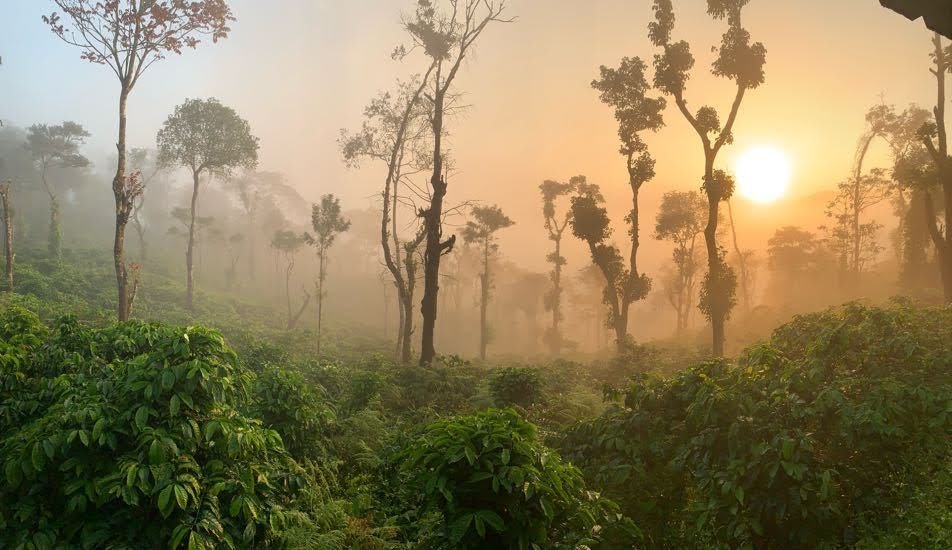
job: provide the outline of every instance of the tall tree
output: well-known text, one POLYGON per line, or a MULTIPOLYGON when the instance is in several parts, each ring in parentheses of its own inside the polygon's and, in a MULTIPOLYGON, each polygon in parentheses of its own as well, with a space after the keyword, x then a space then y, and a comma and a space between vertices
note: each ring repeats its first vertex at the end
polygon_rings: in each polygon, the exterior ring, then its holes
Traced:
POLYGON ((734 252, 734 260, 740 275, 739 285, 741 292, 741 298, 744 312, 749 314, 751 310, 751 305, 753 297, 755 281, 757 259, 754 250, 740 248, 735 220, 732 207, 732 203, 729 199, 724 202, 726 202, 734 252))
POLYGON ((629 309, 631 304, 646 297, 651 287, 650 278, 638 271, 637 254, 640 244, 639 195, 641 187, 653 178, 655 162, 640 134, 645 131, 656 131, 663 126, 662 113, 665 106, 665 99, 647 96, 650 87, 645 76, 646 64, 639 58, 625 57, 618 68, 600 67, 600 78, 590 83, 600 94, 600 100, 614 109, 621 145, 619 152, 625 159, 632 200, 632 205, 626 217, 630 242, 630 249, 627 268, 618 249, 605 241, 611 232, 605 209, 598 206, 597 193, 584 193, 584 181, 578 179, 577 186, 583 192, 572 200, 572 225, 574 234, 588 243, 593 262, 600 268, 606 279, 605 300, 610 309, 609 323, 614 327, 619 353, 624 353, 628 348, 629 340, 628 331, 629 309))
POLYGON ((143 219, 143 210, 145 206, 145 193, 150 183, 161 170, 161 166, 156 157, 150 150, 143 148, 132 148, 128 155, 128 162, 131 169, 140 175, 142 191, 134 200, 130 217, 138 239, 140 261, 144 262, 147 257, 147 243, 145 239, 146 223, 143 219))
POLYGON ((837 185, 836 196, 827 204, 826 215, 834 224, 822 228, 827 232, 831 250, 838 254, 840 259, 841 283, 845 288, 855 288, 860 282, 861 273, 874 261, 882 250, 878 240, 878 232, 884 227, 874 219, 863 223, 863 215, 870 208, 887 199, 892 194, 892 184, 886 176, 885 170, 875 168, 867 174, 856 174, 837 185))
POLYGON ((621 354, 629 349, 628 322, 628 311, 630 304, 645 297, 650 290, 650 279, 643 275, 633 279, 619 250, 610 240, 613 231, 606 208, 601 205, 605 202, 598 186, 579 179, 576 195, 572 197, 570 226, 574 235, 588 245, 592 262, 602 274, 604 286, 602 297, 608 311, 607 324, 614 332, 617 352, 621 354))
POLYGON ((206 173, 224 179, 229 177, 236 168, 252 169, 257 166, 258 138, 252 135, 249 124, 232 109, 212 98, 207 100, 191 99, 176 107, 157 134, 160 166, 183 166, 191 171, 193 182, 190 206, 191 222, 189 226, 186 253, 187 292, 186 303, 189 309, 193 308, 194 281, 193 272, 194 233, 201 177, 206 173))
POLYGON ((663 194, 661 205, 656 216, 655 238, 659 240, 668 240, 674 243, 675 248, 671 254, 675 270, 673 279, 668 290, 668 298, 677 315, 677 331, 679 335, 687 329, 696 289, 696 278, 698 270, 696 247, 697 238, 703 232, 707 210, 707 203, 697 191, 680 192, 674 191, 663 194))
POLYGON ((716 357, 724 354, 725 324, 735 301, 732 296, 736 281, 736 277, 724 259, 725 254, 716 241, 720 202, 729 199, 732 189, 726 186, 727 178, 718 175, 714 165, 722 148, 733 142, 733 129, 738 117, 740 107, 747 92, 760 86, 765 79, 766 48, 759 42, 751 44, 749 32, 742 25, 742 11, 750 0, 707 0, 708 14, 717 20, 726 19, 728 26, 712 68, 712 74, 735 81, 736 92, 727 118, 722 127, 716 108, 702 105, 694 114, 689 109, 685 95, 687 82, 695 62, 688 43, 684 41, 672 42, 672 34, 675 23, 675 16, 671 0, 654 0, 655 21, 649 24, 649 37, 654 45, 664 50, 654 60, 655 72, 654 83, 657 88, 674 99, 678 109, 700 138, 705 159, 702 188, 708 197, 708 221, 704 232, 708 263, 708 270, 704 285, 704 299, 700 305, 712 324, 712 352, 716 357))
POLYGON ((932 121, 933 113, 916 105, 911 105, 902 112, 889 117, 893 122, 889 125, 886 137, 892 151, 893 161, 891 175, 894 185, 893 208, 899 220, 897 231, 898 256, 901 264, 900 282, 910 288, 920 288, 928 284, 930 277, 927 250, 931 241, 926 216, 926 193, 935 196, 937 172, 931 157, 920 136, 920 130, 932 121))
POLYGON ((316 249, 319 262, 318 278, 315 284, 318 304, 317 325, 317 353, 320 354, 323 304, 326 293, 325 286, 327 274, 328 251, 335 241, 338 235, 347 231, 351 227, 351 222, 342 216, 339 199, 330 193, 321 197, 321 203, 312 205, 312 215, 311 219, 314 235, 305 233, 304 237, 305 241, 316 249))
POLYGON ((924 193, 926 223, 935 248, 946 301, 952 303, 952 160, 949 155, 948 136, 945 117, 946 111, 946 84, 947 74, 952 72, 952 46, 945 45, 940 35, 936 34, 933 40, 933 50, 932 57, 935 68, 930 70, 936 78, 937 86, 937 102, 934 112, 935 122, 922 127, 921 138, 935 165, 937 174, 936 183, 941 192, 944 203, 944 231, 940 228, 934 200, 931 193, 924 193))
POLYGON ((562 311, 562 271, 567 262, 561 251, 563 233, 568 226, 571 218, 571 210, 567 208, 564 214, 560 216, 557 212, 556 203, 559 198, 568 196, 576 189, 577 178, 572 178, 568 183, 549 180, 545 180, 539 187, 542 197, 544 222, 548 238, 553 242, 554 250, 546 256, 546 260, 553 265, 550 275, 552 283, 552 289, 545 295, 545 307, 552 312, 552 325, 545 335, 545 340, 552 354, 557 355, 562 351, 563 337, 560 325, 563 318, 562 311))
POLYGON ((421 226, 414 228, 415 236, 404 241, 400 235, 398 219, 401 205, 408 204, 415 207, 415 185, 409 177, 430 168, 430 157, 424 152, 429 128, 428 111, 422 97, 437 63, 433 60, 423 78, 400 84, 396 93, 384 93, 373 100, 364 110, 365 120, 360 129, 354 133, 343 131, 339 141, 343 158, 349 166, 356 167, 364 158, 385 162, 387 169, 381 193, 382 209, 380 220, 380 243, 385 263, 397 292, 399 320, 397 352, 403 363, 409 363, 411 354, 411 339, 413 331, 413 300, 417 280, 418 250, 426 235, 421 226), (405 186, 410 189, 411 194, 403 194, 400 189, 405 186))
POLYGON ((14 243, 14 229, 12 219, 13 213, 10 198, 10 194, 11 182, 8 180, 0 185, 0 207, 2 207, 2 212, 4 227, 4 244, 5 268, 6 290, 12 292, 14 288, 14 262, 15 258, 14 243))
POLYGON ((62 240, 59 213, 58 191, 48 179, 49 168, 83 168, 89 165, 89 160, 79 152, 79 148, 90 135, 80 124, 70 121, 66 121, 58 125, 37 124, 29 128, 25 146, 30 152, 39 171, 42 185, 49 198, 50 218, 48 238, 48 251, 53 258, 59 258, 61 254, 62 240))
POLYGON ((829 285, 829 281, 833 274, 834 256, 824 245, 823 241, 811 232, 795 226, 785 226, 776 230, 774 234, 768 241, 767 255, 768 267, 772 274, 772 281, 777 295, 782 295, 785 300, 801 311, 817 308, 824 298, 817 296, 823 287, 829 285))
POLYGON ((443 204, 447 191, 443 141, 448 95, 463 62, 479 38, 490 23, 512 21, 501 17, 505 9, 505 2, 493 0, 446 0, 449 9, 440 9, 434 0, 418 0, 414 15, 403 21, 414 47, 420 48, 435 66, 425 95, 429 104, 432 147, 429 205, 420 211, 425 233, 424 270, 424 294, 421 305, 422 327, 420 364, 431 363, 436 354, 434 342, 438 303, 440 260, 443 255, 451 251, 455 241, 455 235, 443 240, 443 204))
POLYGON ((277 254, 283 254, 285 259, 285 274, 287 309, 287 330, 294 329, 311 300, 311 294, 307 291, 306 287, 302 287, 305 298, 297 312, 293 312, 290 289, 292 273, 295 266, 296 254, 305 243, 307 237, 288 230, 277 230, 272 238, 271 245, 277 254))
POLYGON ((109 67, 120 82, 118 110, 117 166, 112 185, 115 201, 116 222, 113 251, 118 293, 117 314, 120 321, 128 320, 132 307, 131 298, 138 283, 133 270, 125 263, 124 252, 125 229, 135 200, 142 190, 138 176, 126 174, 126 111, 129 96, 145 70, 171 53, 180 54, 185 47, 195 49, 204 37, 210 37, 214 42, 227 37, 229 30, 228 23, 234 20, 226 0, 194 0, 187 2, 179 0, 54 0, 68 21, 69 29, 59 13, 55 12, 42 18, 54 34, 65 42, 81 49, 81 59, 109 67))
POLYGON ((491 261, 498 250, 495 234, 500 230, 515 224, 499 207, 495 206, 474 206, 471 212, 472 218, 463 229, 462 234, 464 241, 470 244, 474 244, 481 248, 483 271, 480 276, 480 345, 479 358, 485 361, 487 348, 490 338, 487 314, 492 285, 491 270, 491 261))

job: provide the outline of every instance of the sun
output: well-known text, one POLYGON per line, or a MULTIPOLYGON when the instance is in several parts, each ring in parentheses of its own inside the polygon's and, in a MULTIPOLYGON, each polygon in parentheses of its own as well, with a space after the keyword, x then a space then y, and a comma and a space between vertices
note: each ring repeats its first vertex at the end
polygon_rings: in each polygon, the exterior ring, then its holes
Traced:
POLYGON ((751 148, 744 152, 737 160, 735 164, 735 171, 737 182, 737 192, 746 198, 758 203, 770 203, 782 197, 787 191, 792 173, 791 163, 788 156, 781 150, 772 146, 764 145, 751 148))

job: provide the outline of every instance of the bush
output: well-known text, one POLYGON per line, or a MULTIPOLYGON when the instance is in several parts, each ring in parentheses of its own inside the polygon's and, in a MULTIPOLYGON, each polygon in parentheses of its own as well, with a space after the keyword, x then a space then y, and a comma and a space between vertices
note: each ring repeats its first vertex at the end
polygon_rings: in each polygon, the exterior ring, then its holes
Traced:
POLYGON ((596 486, 604 487, 648 533, 654 545, 694 545, 709 538, 730 546, 798 547, 855 543, 859 518, 883 518, 896 506, 905 487, 922 483, 924 477, 944 464, 950 452, 952 385, 952 308, 916 309, 904 304, 879 309, 852 304, 839 309, 800 317, 776 331, 770 342, 749 349, 734 363, 718 361, 697 366, 665 381, 642 379, 629 389, 624 408, 614 408, 595 421, 582 424, 567 435, 560 446, 569 459, 580 465, 596 486))
POLYGON ((542 383, 537 369, 525 367, 506 367, 493 370, 489 379, 490 393, 497 408, 515 405, 522 407, 527 407, 539 401, 542 393, 542 383))
POLYGON ((143 548, 184 546, 202 548, 260 545, 269 539, 273 529, 308 517, 292 510, 295 498, 303 493, 309 477, 286 452, 278 434, 239 412, 249 406, 250 373, 235 366, 237 360, 218 333, 204 328, 129 322, 94 331, 66 318, 50 331, 41 326, 35 316, 13 307, 0 315, 0 454, 4 476, 0 486, 0 546, 45 548, 117 546, 143 548))
POLYGON ((423 490, 423 507, 440 511, 444 517, 446 546, 466 548, 504 548, 559 547, 563 544, 595 544, 596 525, 604 526, 611 504, 586 491, 579 470, 539 443, 534 425, 523 420, 512 410, 491 409, 476 414, 433 423, 426 430, 423 436, 406 451, 404 465, 412 480, 409 486, 423 490))

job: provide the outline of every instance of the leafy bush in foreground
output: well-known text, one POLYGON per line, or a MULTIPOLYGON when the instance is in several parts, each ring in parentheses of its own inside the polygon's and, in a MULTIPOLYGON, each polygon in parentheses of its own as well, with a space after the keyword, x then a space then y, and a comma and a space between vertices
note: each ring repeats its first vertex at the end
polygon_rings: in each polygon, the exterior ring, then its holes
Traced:
POLYGON ((654 545, 694 545, 713 541, 732 546, 767 547, 808 547, 856 543, 859 520, 888 516, 909 484, 918 484, 947 465, 952 446, 952 308, 918 309, 902 304, 885 309, 853 305, 799 318, 776 331, 771 340, 749 350, 734 363, 718 361, 695 367, 664 381, 639 380, 628 391, 625 405, 574 429, 560 445, 567 458, 580 465, 595 486, 603 487, 648 534, 654 545))
POLYGON ((278 434, 238 412, 249 404, 250 373, 235 367, 235 357, 218 333, 199 327, 182 328, 131 321, 95 331, 67 318, 48 331, 32 313, 13 307, 0 312, 0 458, 4 475, 0 485, 0 546, 44 548, 78 546, 222 548, 265 544, 273 531, 307 519, 291 510, 292 502, 308 482, 306 473, 289 457, 278 434))
POLYGON ((612 504, 585 490, 580 472, 538 441, 535 428, 511 410, 490 409, 473 415, 435 422, 428 427, 424 435, 406 451, 404 467, 411 473, 413 487, 423 489, 424 507, 441 511, 446 523, 445 547, 486 548, 574 547, 574 543, 593 544, 597 542, 596 533, 605 528, 612 504))

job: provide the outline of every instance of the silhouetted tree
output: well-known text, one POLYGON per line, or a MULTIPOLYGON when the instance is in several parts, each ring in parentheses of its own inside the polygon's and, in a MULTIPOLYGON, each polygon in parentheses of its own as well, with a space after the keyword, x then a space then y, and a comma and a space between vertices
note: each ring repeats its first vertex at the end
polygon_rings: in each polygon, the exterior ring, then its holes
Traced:
POLYGON ((887 115, 890 121, 886 137, 892 151, 893 163, 891 177, 894 183, 893 208, 899 220, 897 229, 898 255, 901 266, 900 281, 911 289, 924 286, 930 277, 927 250, 931 241, 926 216, 926 193, 932 195, 935 201, 937 173, 931 157, 920 136, 920 130, 934 119, 932 113, 912 104, 901 113, 897 113, 891 108, 891 113, 887 115))
POLYGON ((14 229, 12 221, 13 212, 11 207, 10 192, 11 182, 8 180, 0 185, 0 206, 3 210, 4 234, 5 275, 6 283, 6 290, 12 292, 14 288, 14 263, 15 259, 14 238, 14 229))
POLYGON ((865 211, 887 199, 892 191, 890 182, 883 169, 874 169, 867 174, 856 175, 845 181, 838 184, 836 196, 827 204, 826 216, 833 221, 833 225, 821 228, 827 232, 831 250, 837 254, 840 259, 841 281, 845 288, 856 288, 860 281, 860 275, 869 265, 875 261, 882 249, 876 236, 883 226, 874 220, 863 223, 862 218, 865 211))
POLYGON ((676 245, 671 257, 675 268, 672 279, 666 284, 668 299, 677 314, 677 331, 680 335, 687 328, 695 294, 698 265, 696 261, 696 239, 703 231, 706 217, 707 203, 697 191, 683 192, 675 191, 664 194, 659 210, 656 216, 655 238, 661 240, 670 240, 676 245))
POLYGON ((413 238, 402 241, 398 229, 398 216, 401 204, 406 202, 413 203, 413 198, 401 195, 401 184, 415 188, 409 177, 430 167, 430 158, 425 151, 425 142, 429 135, 429 121, 428 112, 423 100, 423 95, 438 61, 433 60, 422 79, 400 84, 395 94, 385 93, 374 99, 364 110, 365 119, 359 131, 352 133, 342 131, 339 142, 344 160, 351 166, 357 166, 362 159, 367 158, 384 162, 387 170, 381 194, 382 210, 380 221, 380 241, 385 263, 397 291, 399 320, 397 343, 397 353, 403 363, 409 363, 411 354, 411 339, 413 331, 413 304, 418 262, 418 249, 426 236, 421 226, 417 229, 413 238))
POLYGON ((58 125, 37 124, 29 128, 25 146, 30 152, 39 171, 42 185, 49 198, 50 216, 48 239, 48 250, 51 257, 59 258, 61 254, 62 242, 57 191, 48 178, 49 168, 83 168, 89 165, 89 160, 79 152, 79 148, 90 135, 80 124, 68 120, 58 125))
POLYGON ((285 261, 285 273, 287 308, 287 331, 295 328, 300 318, 311 300, 311 294, 307 291, 306 287, 302 287, 305 298, 297 312, 293 312, 290 291, 290 285, 292 274, 295 264, 295 255, 305 243, 305 237, 289 230, 277 230, 272 238, 271 245, 277 254, 283 254, 285 261))
POLYGON ((190 99, 175 108, 174 114, 170 115, 157 135, 160 166, 178 165, 190 169, 193 181, 190 208, 192 222, 189 226, 186 253, 186 272, 187 284, 186 305, 190 310, 193 306, 194 283, 193 278, 194 220, 197 212, 200 179, 203 174, 210 174, 224 179, 229 177, 235 168, 253 169, 257 164, 258 138, 252 135, 249 124, 232 109, 223 105, 216 99, 190 99))
POLYGON ((711 106, 702 106, 694 114, 689 110, 685 94, 687 82, 695 62, 688 43, 684 41, 672 42, 675 17, 671 0, 654 0, 655 21, 649 24, 649 37, 655 46, 662 48, 663 52, 655 57, 655 87, 673 98, 680 112, 699 136, 703 149, 705 162, 702 188, 708 196, 708 221, 704 232, 708 261, 708 271, 700 305, 712 324, 712 351, 715 356, 723 356, 725 335, 724 326, 736 301, 731 294, 734 290, 730 283, 737 280, 731 268, 724 260, 725 253, 718 245, 716 237, 720 202, 729 199, 732 189, 724 185, 724 178, 717 175, 715 168, 717 157, 722 148, 733 141, 733 129, 746 92, 761 85, 765 81, 764 66, 766 59, 766 49, 760 42, 751 44, 749 32, 743 28, 741 17, 743 9, 750 0, 707 0, 708 12, 715 20, 726 19, 728 26, 712 69, 712 74, 735 81, 736 93, 728 116, 722 127, 718 112, 711 106))
POLYGON ((145 193, 150 183, 161 170, 158 160, 147 148, 132 148, 128 154, 128 162, 133 172, 140 173, 142 191, 134 200, 130 216, 138 239, 140 259, 143 263, 147 258, 147 244, 145 238, 146 225, 142 219, 142 211, 145 205, 145 193))
POLYGON ((323 301, 326 295, 325 287, 328 250, 333 244, 337 236, 350 228, 351 222, 342 217, 339 199, 330 193, 321 197, 321 203, 312 205, 312 228, 314 232, 313 236, 305 232, 304 240, 316 249, 319 262, 319 268, 318 279, 315 283, 318 303, 317 328, 317 351, 319 355, 321 344, 322 312, 323 301))
POLYGON ((801 310, 807 310, 814 304, 823 301, 817 297, 823 287, 828 286, 835 260, 833 255, 824 245, 823 241, 813 233, 794 226, 786 226, 777 230, 769 240, 767 249, 768 267, 772 273, 777 294, 781 294, 789 303, 794 304, 801 310))
POLYGON ((944 45, 941 36, 936 34, 933 40, 934 49, 932 56, 935 68, 930 70, 936 78, 937 86, 937 103, 934 111, 935 121, 922 128, 920 136, 932 159, 937 171, 937 184, 941 191, 944 203, 944 234, 938 223, 934 199, 930 192, 924 193, 926 223, 935 248, 946 301, 952 303, 952 160, 949 155, 949 147, 945 116, 946 110, 946 83, 947 73, 952 72, 952 46, 944 45))
POLYGON ((124 257, 125 230, 135 200, 142 191, 138 176, 126 174, 126 109, 129 96, 146 69, 170 53, 180 54, 183 48, 197 48, 202 36, 209 36, 215 42, 226 37, 229 31, 228 23, 234 19, 226 0, 111 0, 107 2, 88 0, 54 0, 68 20, 70 29, 64 23, 60 14, 56 12, 42 18, 54 34, 64 41, 81 49, 81 59, 110 67, 120 83, 118 111, 117 167, 112 186, 115 200, 116 225, 113 251, 118 293, 117 314, 120 321, 128 319, 132 309, 132 299, 139 281, 128 276, 137 274, 126 265, 124 257))
POLYGON ((480 349, 479 356, 481 360, 485 360, 487 347, 490 339, 487 317, 487 312, 492 284, 490 266, 492 258, 498 250, 495 235, 497 231, 514 225, 514 222, 496 205, 472 207, 472 218, 461 231, 465 243, 474 244, 482 249, 482 263, 483 271, 480 277, 480 349))
POLYGON ((443 204, 447 189, 444 161, 443 139, 448 95, 463 61, 489 23, 511 21, 500 17, 505 10, 505 3, 494 0, 447 0, 448 10, 440 9, 433 0, 418 0, 414 15, 404 21, 404 27, 410 36, 413 46, 422 49, 435 67, 425 96, 429 104, 432 147, 429 205, 419 211, 425 232, 424 273, 424 294, 421 305, 422 329, 420 364, 430 363, 435 356, 434 339, 438 305, 440 258, 451 250, 455 241, 455 234, 444 241, 442 232, 443 204))
POLYGON ((756 264, 757 260, 755 251, 751 249, 746 249, 742 250, 739 245, 735 220, 733 215, 732 204, 730 200, 727 200, 728 219, 730 223, 733 249, 734 249, 734 261, 740 276, 739 283, 744 312, 750 314, 752 297, 754 292, 756 264))
POLYGON ((614 330, 618 353, 624 353, 629 347, 629 339, 627 330, 628 312, 630 304, 645 297, 650 289, 650 279, 643 275, 633 276, 631 271, 627 268, 619 250, 610 240, 612 230, 606 209, 602 206, 604 199, 597 185, 588 183, 581 175, 577 187, 578 193, 572 197, 571 216, 570 225, 574 235, 588 245, 593 265, 597 266, 604 278, 603 302, 608 308, 607 326, 614 330))
POLYGON ((655 131, 663 127, 662 114, 665 104, 664 99, 646 96, 650 88, 645 76, 646 65, 641 59, 625 57, 617 69, 600 66, 600 78, 590 84, 599 92, 602 102, 612 107, 619 127, 617 132, 621 142, 620 154, 625 158, 632 198, 632 206, 626 218, 630 240, 630 252, 626 268, 617 247, 606 242, 611 230, 605 209, 598 206, 600 194, 586 192, 584 178, 575 181, 581 193, 572 199, 572 222, 573 234, 588 243, 593 261, 602 271, 606 279, 605 301, 610 309, 609 321, 615 331, 619 353, 623 353, 629 345, 628 327, 629 306, 648 295, 651 284, 650 278, 638 271, 637 254, 640 243, 639 218, 639 193, 643 184, 653 179, 655 162, 640 135, 643 131, 655 131))
POLYGON ((237 267, 240 257, 239 245, 244 242, 245 238, 243 234, 239 233, 230 235, 227 241, 228 255, 229 264, 226 270, 226 285, 227 289, 232 290, 235 286, 237 279, 237 267))
POLYGON ((551 353, 558 355, 561 351, 563 340, 560 324, 562 317, 562 270, 566 263, 566 259, 561 252, 562 239, 564 231, 568 227, 571 216, 571 210, 567 209, 562 217, 557 214, 556 203, 558 199, 569 195, 575 190, 576 182, 574 178, 567 183, 550 180, 545 180, 539 187, 542 197, 544 222, 548 237, 554 244, 554 251, 546 256, 546 260, 553 265, 550 275, 552 282, 552 288, 545 298, 545 307, 552 312, 552 325, 545 335, 545 340, 551 353))

